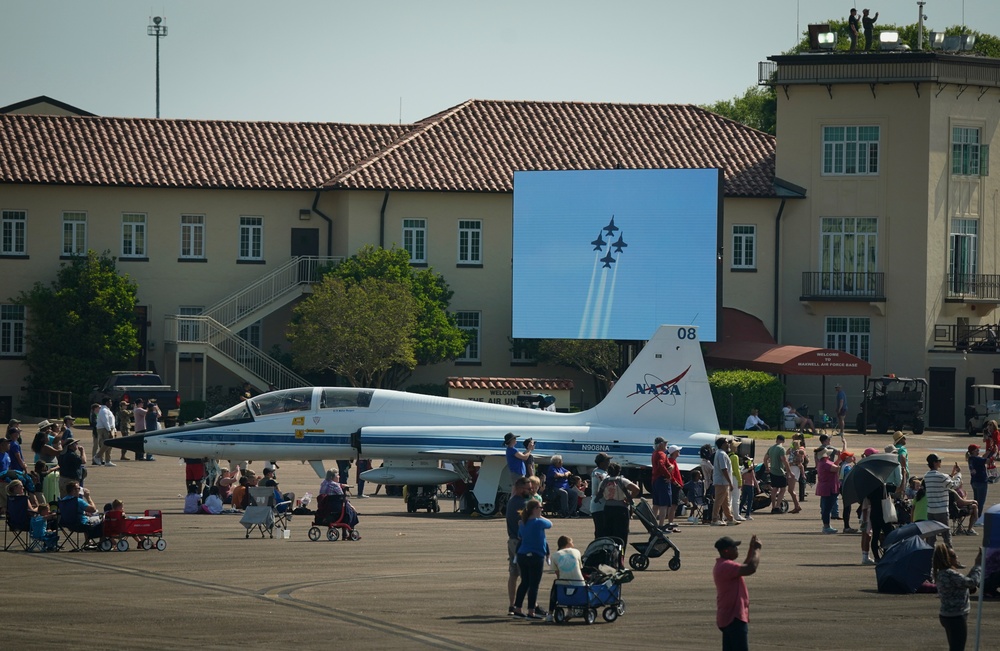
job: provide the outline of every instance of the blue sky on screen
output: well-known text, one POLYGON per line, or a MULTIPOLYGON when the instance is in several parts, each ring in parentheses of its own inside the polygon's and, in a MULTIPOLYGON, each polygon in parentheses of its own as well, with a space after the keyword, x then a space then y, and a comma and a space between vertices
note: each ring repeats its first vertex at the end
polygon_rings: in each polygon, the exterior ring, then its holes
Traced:
POLYGON ((700 326, 702 341, 716 340, 719 179, 718 170, 603 170, 599 171, 516 172, 514 186, 513 291, 513 337, 647 340, 660 324, 700 326))

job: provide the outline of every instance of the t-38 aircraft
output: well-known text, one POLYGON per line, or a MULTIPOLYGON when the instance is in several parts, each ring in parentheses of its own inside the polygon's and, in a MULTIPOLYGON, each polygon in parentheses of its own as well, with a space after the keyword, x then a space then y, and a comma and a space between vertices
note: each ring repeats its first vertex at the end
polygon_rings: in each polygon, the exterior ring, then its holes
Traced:
POLYGON ((716 441, 719 427, 695 326, 661 326, 604 399, 592 409, 575 413, 559 413, 380 389, 312 387, 274 391, 256 396, 203 421, 108 441, 111 446, 136 452, 179 457, 230 459, 307 460, 321 477, 325 474, 324 460, 362 457, 384 460, 384 466, 363 473, 363 479, 377 483, 430 485, 468 478, 465 461, 482 462, 474 490, 481 514, 493 514, 510 486, 503 441, 507 432, 536 439, 535 460, 542 463, 559 453, 567 466, 593 467, 596 453, 606 452, 624 467, 650 466, 653 438, 660 436, 681 447, 680 466, 685 470, 697 466, 699 446, 716 441))

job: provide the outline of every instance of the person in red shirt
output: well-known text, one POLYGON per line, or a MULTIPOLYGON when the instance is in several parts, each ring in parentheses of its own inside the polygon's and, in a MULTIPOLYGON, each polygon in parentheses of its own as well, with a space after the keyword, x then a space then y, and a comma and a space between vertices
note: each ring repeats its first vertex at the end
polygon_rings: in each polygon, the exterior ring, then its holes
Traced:
POLYGON ((750 540, 748 553, 745 560, 742 564, 736 561, 739 555, 738 546, 742 543, 729 537, 722 537, 716 541, 715 546, 720 555, 712 572, 717 591, 717 626, 722 632, 723 640, 722 651, 747 651, 749 647, 749 594, 743 577, 756 573, 759 562, 759 551, 763 545, 755 534, 750 540))
POLYGON ((667 441, 661 437, 655 437, 654 442, 654 451, 651 458, 652 472, 652 509, 658 525, 662 527, 666 519, 668 510, 673 502, 671 479, 672 474, 666 451, 667 441))

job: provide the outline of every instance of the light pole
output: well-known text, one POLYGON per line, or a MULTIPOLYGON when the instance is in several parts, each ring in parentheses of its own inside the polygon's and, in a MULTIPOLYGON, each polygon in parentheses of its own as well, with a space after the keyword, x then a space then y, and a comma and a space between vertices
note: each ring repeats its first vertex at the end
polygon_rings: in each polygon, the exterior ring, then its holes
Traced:
POLYGON ((159 73, 159 49, 160 39, 167 36, 167 26, 162 24, 163 20, 160 16, 152 17, 152 24, 148 25, 147 30, 147 35, 156 37, 156 117, 160 118, 160 96, 159 73))

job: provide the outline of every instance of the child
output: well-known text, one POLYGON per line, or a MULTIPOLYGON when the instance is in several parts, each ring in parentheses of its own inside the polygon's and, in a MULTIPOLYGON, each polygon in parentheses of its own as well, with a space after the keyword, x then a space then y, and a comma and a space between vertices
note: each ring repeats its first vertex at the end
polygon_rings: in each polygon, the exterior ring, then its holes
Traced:
POLYGON ((691 514, 688 518, 688 523, 696 523, 698 519, 697 511, 705 506, 705 490, 701 470, 697 468, 691 470, 688 481, 684 485, 684 493, 690 505, 691 510, 691 514))
POLYGON ((586 586, 582 571, 582 563, 580 551, 574 547, 572 538, 565 536, 560 536, 557 543, 558 551, 552 555, 552 565, 556 574, 556 578, 551 588, 548 613, 546 617, 546 622, 551 622, 557 602, 557 594, 556 585, 586 586))
POLYGON ((541 481, 539 477, 535 476, 529 476, 530 496, 529 498, 543 504, 544 502, 541 493, 541 481))
POLYGON ((759 486, 754 466, 753 459, 746 455, 741 458, 741 470, 742 484, 739 509, 740 513, 745 513, 745 520, 752 520, 753 502, 759 486))
POLYGON ((906 489, 905 490, 905 495, 906 499, 911 500, 915 499, 921 483, 921 477, 917 476, 911 476, 908 480, 906 489))
POLYGON ((201 513, 202 511, 201 495, 197 485, 188 485, 188 493, 185 499, 185 504, 183 513, 188 514, 194 514, 201 513))
POLYGON ((223 504, 219 492, 218 486, 213 485, 210 490, 210 494, 202 506, 202 512, 209 514, 220 514, 223 509, 223 504))
POLYGON ((30 526, 31 528, 30 534, 32 539, 40 541, 44 551, 54 551, 58 550, 58 534, 54 529, 56 525, 55 521, 51 514, 47 503, 40 503, 38 509, 37 514, 31 518, 30 526))

